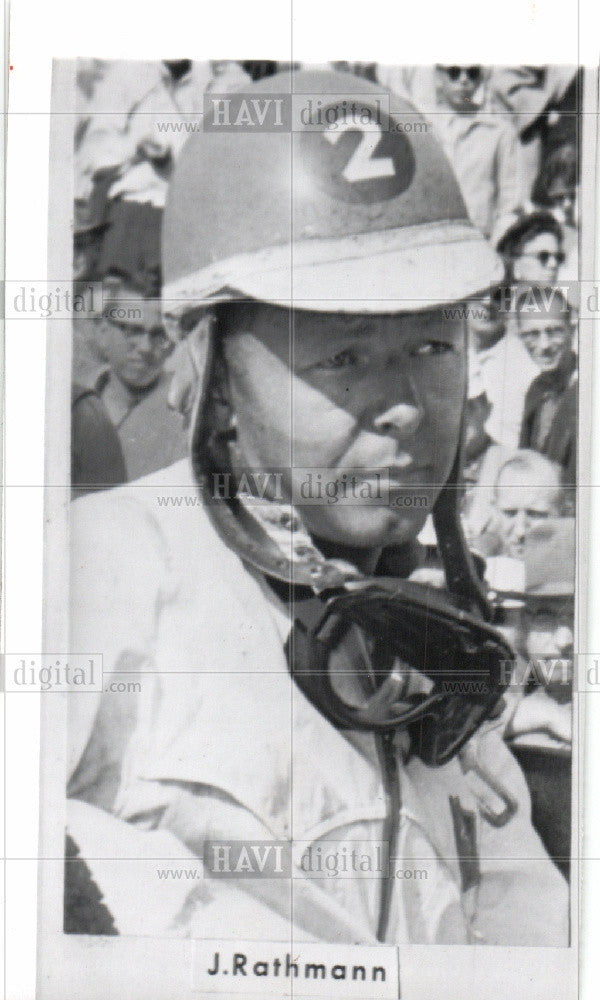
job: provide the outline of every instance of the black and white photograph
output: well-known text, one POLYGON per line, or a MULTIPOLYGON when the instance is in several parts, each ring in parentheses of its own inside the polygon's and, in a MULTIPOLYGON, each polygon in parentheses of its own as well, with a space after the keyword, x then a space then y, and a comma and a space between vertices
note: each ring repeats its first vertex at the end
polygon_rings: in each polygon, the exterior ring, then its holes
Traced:
POLYGON ((89 41, 83 56, 52 58, 48 210, 48 281, 7 281, 8 313, 17 325, 30 315, 47 322, 43 646, 4 659, 9 697, 36 690, 41 702, 37 994, 42 1000, 238 996, 397 998, 510 996, 522 1000, 578 997, 582 751, 581 670, 588 508, 591 333, 595 322, 590 252, 594 204, 598 71, 579 62, 444 61, 307 60, 250 42, 246 54, 273 58, 196 59, 193 36, 168 58, 108 58, 89 41))

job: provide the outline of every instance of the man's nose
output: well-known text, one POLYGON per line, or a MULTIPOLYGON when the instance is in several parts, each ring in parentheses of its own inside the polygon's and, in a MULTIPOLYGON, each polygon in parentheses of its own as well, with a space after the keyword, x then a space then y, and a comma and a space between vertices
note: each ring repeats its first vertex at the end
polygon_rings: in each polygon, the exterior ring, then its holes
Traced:
POLYGON ((561 625, 556 630, 554 634, 554 640, 562 655, 569 655, 572 653, 574 641, 573 631, 567 625, 561 625))
POLYGON ((545 351, 548 349, 551 343, 551 339, 548 334, 544 331, 540 331, 540 333, 537 342, 537 348, 539 352, 545 351))
POLYGON ((412 379, 406 373, 402 374, 397 366, 389 383, 390 389, 388 395, 388 400, 392 395, 395 400, 392 404, 384 401, 373 420, 373 425, 378 432, 403 438, 412 436, 417 430, 421 424, 424 416, 424 410, 418 393, 412 379))
POLYGON ((525 511, 521 510, 515 516, 513 524, 513 534, 516 538, 521 540, 524 539, 529 526, 529 520, 525 511))
POLYGON ((135 336, 134 343, 138 352, 148 355, 153 353, 154 347, 152 338, 149 331, 141 331, 135 336))

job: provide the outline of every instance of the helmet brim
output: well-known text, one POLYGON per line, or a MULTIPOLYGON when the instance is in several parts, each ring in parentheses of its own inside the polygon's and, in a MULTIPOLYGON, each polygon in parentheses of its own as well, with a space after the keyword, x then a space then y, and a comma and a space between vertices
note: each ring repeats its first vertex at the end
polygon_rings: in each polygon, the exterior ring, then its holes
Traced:
POLYGON ((286 307, 324 312, 371 313, 401 313, 427 310, 471 298, 501 280, 502 265, 489 243, 468 223, 455 221, 365 234, 344 239, 308 240, 233 257, 166 285, 163 292, 165 314, 178 318, 194 307, 239 299, 252 299, 286 307))

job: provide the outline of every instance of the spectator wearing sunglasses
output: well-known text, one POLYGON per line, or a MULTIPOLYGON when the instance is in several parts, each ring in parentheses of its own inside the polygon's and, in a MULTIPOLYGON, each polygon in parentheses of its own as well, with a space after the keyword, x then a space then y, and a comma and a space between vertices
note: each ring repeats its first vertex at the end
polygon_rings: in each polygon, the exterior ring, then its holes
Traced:
MULTIPOLYGON (((539 373, 532 383, 526 396, 520 438, 520 447, 534 449, 561 465, 564 486, 575 487, 576 481, 577 371, 575 354, 572 348, 573 331, 570 304, 557 288, 525 289, 517 299, 516 308, 518 333, 539 373)), ((571 495, 570 506, 575 504, 571 495)))
POLYGON ((377 81, 395 94, 412 102, 426 119, 442 145, 452 165, 472 221, 488 237, 498 230, 517 204, 526 196, 519 182, 519 149, 515 130, 506 116, 487 113, 487 72, 480 66, 397 67, 378 65, 376 71, 377 81))
POLYGON ((472 221, 488 239, 512 212, 520 199, 518 172, 518 142, 513 127, 497 115, 488 114, 483 111, 486 81, 482 66, 450 66, 436 67, 436 112, 432 117, 432 127, 437 134, 453 167, 472 221))
POLYGON ((539 211, 527 212, 522 209, 516 213, 516 219, 506 230, 498 242, 497 248, 505 262, 507 283, 521 283, 525 285, 552 285, 557 279, 560 266, 565 263, 565 255, 563 249, 563 233, 561 225, 550 211, 539 211))

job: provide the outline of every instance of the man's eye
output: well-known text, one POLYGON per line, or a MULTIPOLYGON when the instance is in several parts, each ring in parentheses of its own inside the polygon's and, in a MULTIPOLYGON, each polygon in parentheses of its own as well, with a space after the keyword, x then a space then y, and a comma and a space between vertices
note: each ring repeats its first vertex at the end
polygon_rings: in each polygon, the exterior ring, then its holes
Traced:
POLYGON ((529 518, 534 520, 538 520, 547 519, 549 516, 549 513, 533 509, 527 509, 526 513, 529 518))
POLYGON ((438 356, 454 352, 456 349, 454 344, 448 341, 430 340, 419 344, 413 348, 412 352, 413 356, 422 357, 438 356))
POLYGON ((516 517, 518 513, 518 509, 502 509, 502 514, 508 518, 514 518, 516 517))
POLYGON ((347 349, 320 362, 319 363, 318 367, 332 370, 345 368, 357 364, 358 360, 356 353, 353 350, 347 349))

